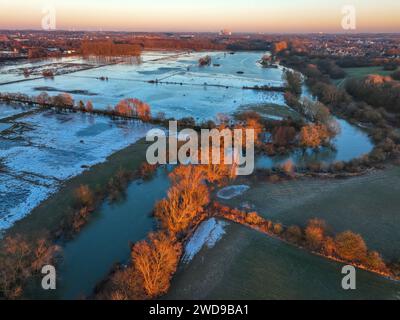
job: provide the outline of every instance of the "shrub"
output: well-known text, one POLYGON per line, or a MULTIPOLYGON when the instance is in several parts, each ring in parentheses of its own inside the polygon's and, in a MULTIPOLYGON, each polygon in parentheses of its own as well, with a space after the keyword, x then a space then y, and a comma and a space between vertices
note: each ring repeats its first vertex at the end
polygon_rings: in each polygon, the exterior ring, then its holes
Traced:
POLYGON ((370 252, 368 252, 365 262, 364 262, 367 267, 373 270, 375 270, 383 272, 387 272, 389 270, 388 269, 382 258, 378 252, 374 251, 370 252))
POLYGON ((156 171, 157 169, 157 165, 152 165, 146 162, 143 162, 139 169, 139 176, 144 179, 148 179, 151 178, 156 171))
POLYGON ((285 232, 285 237, 289 242, 297 244, 301 243, 303 239, 303 234, 301 228, 298 226, 290 226, 285 232))
POLYGON ((367 247, 362 237, 358 234, 356 234, 350 231, 345 231, 345 232, 338 234, 335 239, 336 248, 336 252, 339 257, 345 260, 350 261, 354 261, 361 262, 366 260, 367 254, 367 247))
POLYGON ((54 74, 53 71, 49 70, 44 70, 42 73, 42 74, 44 78, 48 78, 52 79, 54 78, 54 74))
POLYGON ((245 219, 246 223, 251 224, 249 225, 254 225, 256 226, 262 224, 264 220, 255 212, 251 212, 247 214, 245 219))
POLYGON ((326 226, 325 222, 323 220, 317 219, 316 218, 310 220, 305 230, 305 235, 306 243, 308 247, 313 250, 320 250, 323 244, 324 238, 325 238, 326 226))
POLYGON ((325 237, 327 238, 323 241, 322 250, 323 253, 328 256, 332 256, 335 254, 336 250, 336 245, 334 239, 330 237, 325 237))
POLYGON ((207 66, 211 65, 211 61, 212 61, 211 57, 208 55, 199 59, 199 66, 207 66))
POLYGON ((288 159, 290 160, 285 161, 281 166, 281 168, 285 174, 290 175, 288 176, 293 176, 295 172, 295 166, 292 160, 288 159))
POLYGON ((79 203, 82 207, 92 207, 94 203, 94 196, 92 192, 87 185, 81 185, 80 187, 75 190, 75 195, 79 203))
POLYGON ((277 235, 281 235, 284 229, 282 224, 280 223, 276 223, 273 225, 273 229, 272 232, 277 235))

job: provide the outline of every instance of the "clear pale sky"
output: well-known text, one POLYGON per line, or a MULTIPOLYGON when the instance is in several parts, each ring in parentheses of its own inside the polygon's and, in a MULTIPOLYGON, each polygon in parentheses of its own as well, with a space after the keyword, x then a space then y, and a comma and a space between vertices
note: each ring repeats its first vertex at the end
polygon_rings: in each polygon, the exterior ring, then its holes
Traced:
POLYGON ((254 32, 342 32, 341 25, 342 15, 341 10, 343 5, 351 4, 355 6, 357 15, 357 27, 356 32, 400 32, 400 0, 242 0, 82 0, 0 0, 0 29, 40 29, 43 15, 42 10, 47 4, 53 5, 56 10, 56 29, 75 30, 116 30, 139 31, 217 31, 225 27, 233 31, 254 32))

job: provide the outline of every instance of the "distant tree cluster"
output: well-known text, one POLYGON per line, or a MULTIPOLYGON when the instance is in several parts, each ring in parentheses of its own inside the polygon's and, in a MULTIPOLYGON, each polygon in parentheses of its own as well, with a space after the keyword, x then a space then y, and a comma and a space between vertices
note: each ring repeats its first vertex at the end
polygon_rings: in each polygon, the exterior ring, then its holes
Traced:
POLYGON ((140 56, 141 52, 141 47, 137 45, 133 44, 125 43, 116 43, 112 40, 102 40, 94 41, 86 40, 81 42, 81 51, 84 56, 114 57, 133 56, 140 56))
POLYGON ((323 59, 319 59, 316 61, 319 71, 330 76, 331 79, 343 79, 346 75, 346 73, 342 68, 338 66, 334 60, 327 58, 323 59))
POLYGON ((149 121, 151 117, 151 115, 150 106, 147 104, 138 99, 134 98, 128 98, 130 99, 125 99, 120 101, 115 107, 115 112, 116 110, 117 114, 131 117, 137 117, 144 121, 149 121))
POLYGON ((288 43, 285 41, 278 41, 280 42, 275 42, 272 49, 275 54, 276 54, 285 50, 288 48, 288 43))
POLYGON ((193 50, 197 51, 206 50, 226 50, 226 45, 218 42, 214 39, 202 38, 201 37, 197 38, 186 39, 172 38, 150 37, 143 36, 143 37, 138 36, 131 40, 130 43, 139 46, 143 49, 161 49, 184 50, 193 50))
POLYGON ((370 75, 362 79, 351 79, 346 82, 346 91, 357 99, 362 100, 371 105, 378 108, 382 107, 390 112, 400 113, 400 84, 398 81, 394 81, 391 77, 387 76, 387 77, 376 75, 370 75))

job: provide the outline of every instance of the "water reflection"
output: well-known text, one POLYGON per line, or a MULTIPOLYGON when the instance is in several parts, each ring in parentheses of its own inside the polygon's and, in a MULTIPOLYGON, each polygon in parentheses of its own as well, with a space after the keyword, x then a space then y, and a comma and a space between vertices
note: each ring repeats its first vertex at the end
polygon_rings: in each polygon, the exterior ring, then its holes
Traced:
POLYGON ((297 150, 288 155, 270 157, 265 155, 259 156, 256 160, 256 168, 270 168, 278 166, 290 159, 296 166, 301 167, 309 164, 318 163, 330 164, 339 161, 349 161, 369 153, 373 148, 373 144, 367 134, 363 131, 355 126, 350 124, 342 119, 336 119, 341 127, 341 131, 337 137, 333 140, 332 147, 326 147, 316 151, 311 149, 305 151, 297 150))

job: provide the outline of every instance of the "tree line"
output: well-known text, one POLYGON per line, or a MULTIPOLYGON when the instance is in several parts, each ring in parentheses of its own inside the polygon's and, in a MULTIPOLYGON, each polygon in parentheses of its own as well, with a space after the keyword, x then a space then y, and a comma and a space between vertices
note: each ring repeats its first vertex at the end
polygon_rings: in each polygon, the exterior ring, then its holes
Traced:
POLYGON ((369 250, 362 236, 353 232, 348 230, 334 235, 324 220, 316 218, 309 220, 305 228, 294 225, 290 226, 285 226, 278 222, 273 222, 262 217, 257 212, 245 212, 225 206, 215 202, 213 208, 215 215, 253 228, 270 236, 273 236, 297 246, 305 248, 320 255, 345 263, 351 264, 363 269, 394 278, 398 277, 397 263, 386 263, 378 252, 369 250))

